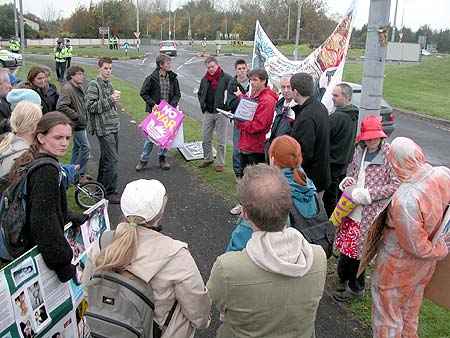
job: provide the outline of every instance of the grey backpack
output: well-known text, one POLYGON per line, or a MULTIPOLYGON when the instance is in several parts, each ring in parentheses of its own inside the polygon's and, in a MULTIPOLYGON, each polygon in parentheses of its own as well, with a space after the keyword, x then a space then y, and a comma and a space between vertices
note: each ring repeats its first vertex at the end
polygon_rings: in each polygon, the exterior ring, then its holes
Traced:
MULTIPOLYGON (((153 295, 151 290, 145 282, 130 274, 127 276, 112 272, 104 272, 94 274, 91 280, 87 283, 88 305, 88 309, 85 316, 92 338, 156 338, 161 336, 161 330, 153 319, 154 313, 153 295)), ((108 245, 112 240, 114 231, 105 231, 100 239, 100 248, 108 245)), ((164 324, 163 328, 167 327, 173 315, 177 302, 175 302, 164 324)))

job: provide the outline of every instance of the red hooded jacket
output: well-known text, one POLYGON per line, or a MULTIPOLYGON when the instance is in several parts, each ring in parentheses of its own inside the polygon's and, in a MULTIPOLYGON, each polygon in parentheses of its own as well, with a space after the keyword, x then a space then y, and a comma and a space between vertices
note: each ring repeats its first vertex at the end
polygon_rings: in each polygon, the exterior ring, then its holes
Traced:
POLYGON ((237 121, 236 126, 240 131, 239 150, 248 153, 264 153, 264 146, 266 139, 266 135, 270 129, 273 121, 273 118, 278 97, 270 88, 266 87, 257 95, 259 96, 251 97, 259 101, 254 117, 252 121, 238 122, 237 121))

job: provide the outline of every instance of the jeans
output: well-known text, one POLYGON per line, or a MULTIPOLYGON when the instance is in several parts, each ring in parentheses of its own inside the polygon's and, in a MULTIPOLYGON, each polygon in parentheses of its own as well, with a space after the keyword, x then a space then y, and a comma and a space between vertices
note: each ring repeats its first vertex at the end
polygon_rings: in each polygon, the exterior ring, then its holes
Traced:
POLYGON ((216 132, 218 143, 218 148, 216 162, 217 165, 224 165, 225 161, 226 139, 227 126, 229 122, 228 118, 221 114, 213 114, 206 112, 203 118, 203 142, 202 144, 204 156, 204 161, 213 161, 212 142, 214 129, 216 132))
POLYGON ((66 63, 65 61, 63 62, 56 62, 56 69, 57 77, 58 81, 62 81, 64 80, 64 76, 66 68, 66 63))
POLYGON ((102 136, 97 136, 99 141, 100 147, 100 159, 99 164, 97 181, 101 183, 104 187, 107 194, 117 193, 118 169, 119 154, 118 151, 118 133, 112 133, 102 136))
POLYGON ((239 148, 240 130, 235 127, 233 127, 233 170, 235 174, 236 177, 240 177, 240 155, 239 148))
MULTIPOLYGON (((144 162, 148 162, 150 158, 150 155, 153 149, 154 145, 154 143, 147 139, 145 139, 143 149, 143 151, 140 157, 140 160, 144 162)), ((158 152, 158 156, 161 157, 165 157, 168 150, 160 148, 158 152)))
POLYGON ((80 167, 79 171, 80 175, 84 175, 86 170, 86 166, 89 159, 90 149, 90 145, 87 136, 86 130, 81 130, 77 131, 74 131, 73 144, 71 164, 78 164, 80 167))

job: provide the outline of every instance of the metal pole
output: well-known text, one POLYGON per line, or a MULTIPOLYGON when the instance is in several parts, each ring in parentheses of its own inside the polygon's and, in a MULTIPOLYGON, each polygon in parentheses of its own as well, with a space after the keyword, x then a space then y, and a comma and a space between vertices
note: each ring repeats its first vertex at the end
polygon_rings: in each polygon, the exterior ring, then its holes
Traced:
POLYGON ((18 24, 17 11, 17 7, 16 0, 14 0, 14 15, 15 31, 15 37, 17 38, 19 37, 18 24))
MULTIPOLYGON (((101 3, 102 20, 102 27, 104 27, 104 0, 102 0, 101 3)), ((109 39, 109 36, 108 37, 109 39)))
POLYGON ((294 59, 297 60, 298 60, 299 54, 299 47, 300 29, 301 17, 302 3, 303 5, 302 0, 299 0, 297 1, 298 5, 298 14, 297 19, 296 38, 295 42, 294 59))
POLYGON ((25 45, 25 33, 24 28, 23 11, 23 7, 22 0, 19 0, 20 14, 20 20, 21 44, 21 49, 22 53, 23 53, 25 45))
POLYGON ((397 14, 398 4, 398 0, 396 0, 396 4, 395 8, 394 17, 393 25, 392 29, 391 42, 395 42, 396 25, 397 14))
POLYGON ((174 14, 174 18, 173 21, 174 19, 173 28, 173 39, 176 40, 176 14, 177 14, 175 10, 174 14))
POLYGON ((162 42, 163 38, 163 23, 161 23, 161 32, 160 39, 162 42))
POLYGON ((287 30, 287 36, 286 40, 289 41, 290 37, 290 18, 291 12, 289 4, 288 5, 288 15, 287 30))
POLYGON ((388 41, 388 30, 391 2, 390 0, 371 0, 370 5, 365 55, 363 70, 362 90, 359 120, 360 122, 366 115, 380 115, 380 108, 383 91, 384 69, 386 54, 386 49, 388 41))
POLYGON ((171 4, 170 0, 168 2, 168 6, 169 16, 168 14, 169 22, 169 27, 168 36, 168 40, 171 40, 171 4))
POLYGON ((140 32, 139 15, 139 2, 140 1, 136 0, 136 32, 138 33, 140 32))
POLYGON ((191 23, 190 12, 188 15, 188 38, 190 41, 192 36, 191 27, 191 23))

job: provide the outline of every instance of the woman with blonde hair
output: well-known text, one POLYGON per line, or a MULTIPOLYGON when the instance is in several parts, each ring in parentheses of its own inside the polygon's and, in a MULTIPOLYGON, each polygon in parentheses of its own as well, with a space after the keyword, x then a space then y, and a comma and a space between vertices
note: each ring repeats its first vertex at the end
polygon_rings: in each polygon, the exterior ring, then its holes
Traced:
MULTIPOLYGON (((162 331, 162 338, 186 338, 194 336, 196 328, 206 328, 209 323, 209 316, 211 306, 204 283, 196 264, 188 250, 187 244, 164 235, 160 232, 162 228, 159 223, 163 216, 167 201, 166 190, 163 184, 156 180, 150 180, 140 179, 127 184, 122 194, 120 203, 122 212, 127 221, 119 224, 113 235, 112 241, 101 249, 99 241, 94 245, 89 255, 89 263, 85 271, 88 276, 88 271, 103 272, 115 272, 130 278, 138 279, 146 284, 153 294, 154 312, 154 320, 162 331), (171 320, 166 319, 172 314, 171 320)), ((95 300, 88 299, 90 304, 95 300)), ((90 277, 83 276, 84 280, 90 277)), ((89 286, 87 290, 89 296, 89 286)))
POLYGON ((37 125, 42 116, 41 108, 36 104, 26 101, 22 101, 17 104, 12 113, 10 118, 11 132, 4 134, 4 136, 0 142, 0 191, 4 190, 7 179, 7 176, 15 161, 19 157, 27 150, 33 142, 37 125))

